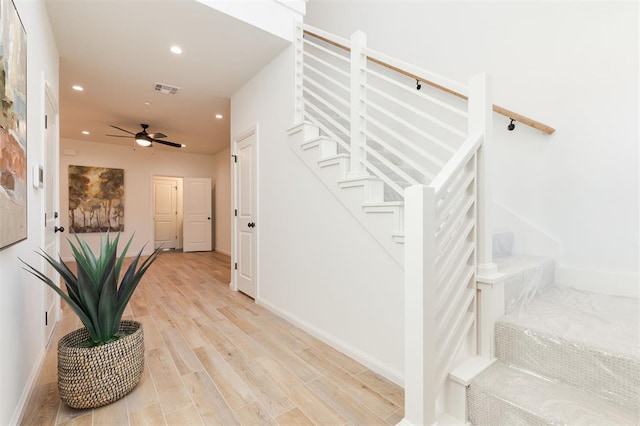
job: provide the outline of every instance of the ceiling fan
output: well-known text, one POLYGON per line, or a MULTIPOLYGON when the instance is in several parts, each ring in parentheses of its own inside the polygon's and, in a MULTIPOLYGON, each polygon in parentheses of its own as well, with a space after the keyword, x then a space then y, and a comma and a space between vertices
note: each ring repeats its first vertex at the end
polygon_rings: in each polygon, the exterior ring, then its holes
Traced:
POLYGON ((162 133, 147 133, 148 124, 140 124, 142 128, 142 132, 135 133, 113 125, 108 125, 111 127, 127 133, 133 136, 115 135, 108 134, 105 136, 117 137, 130 138, 134 138, 137 144, 141 146, 147 147, 152 145, 152 143, 157 143, 162 144, 173 147, 180 148, 187 146, 185 145, 160 139, 168 137, 162 133))

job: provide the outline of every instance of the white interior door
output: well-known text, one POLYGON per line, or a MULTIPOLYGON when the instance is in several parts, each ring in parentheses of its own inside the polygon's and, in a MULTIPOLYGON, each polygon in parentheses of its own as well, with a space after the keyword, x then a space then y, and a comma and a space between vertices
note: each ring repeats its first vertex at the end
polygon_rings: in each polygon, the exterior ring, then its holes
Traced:
MULTIPOLYGON (((65 230, 57 227, 59 222, 58 205, 58 148, 57 129, 58 115, 50 95, 47 90, 45 105, 45 161, 43 175, 43 188, 45 192, 45 221, 44 252, 57 259, 59 243, 56 233, 65 230)), ((47 286, 43 286, 45 292, 44 297, 45 307, 45 340, 49 341, 55 326, 59 318, 59 296, 47 286)), ((48 263, 43 261, 45 274, 55 282, 59 283, 59 276, 48 263)))
POLYGON ((212 251, 212 229, 211 178, 184 178, 184 209, 183 252, 200 251, 212 251))
POLYGON ((157 248, 161 246, 164 248, 173 249, 177 247, 178 239, 178 205, 177 201, 178 195, 178 179, 167 177, 154 177, 154 247, 157 248))
POLYGON ((254 131, 237 142, 236 147, 236 200, 237 213, 236 218, 236 239, 237 247, 236 266, 236 285, 238 290, 254 298, 256 297, 257 279, 257 234, 256 230, 257 204, 257 158, 256 145, 257 139, 254 131))

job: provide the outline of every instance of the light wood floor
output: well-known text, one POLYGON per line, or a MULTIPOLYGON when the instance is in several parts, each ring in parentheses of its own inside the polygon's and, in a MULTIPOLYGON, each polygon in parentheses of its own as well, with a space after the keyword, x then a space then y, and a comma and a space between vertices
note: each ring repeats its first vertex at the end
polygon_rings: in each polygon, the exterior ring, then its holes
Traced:
POLYGON ((125 313, 126 319, 136 319, 144 324, 146 363, 142 380, 130 394, 116 403, 95 410, 74 410, 59 401, 57 387, 57 341, 62 335, 82 326, 69 309, 65 309, 47 352, 45 361, 25 411, 23 425, 103 425, 149 425, 232 424, 255 425, 270 424, 291 425, 395 424, 403 418, 404 393, 402 389, 266 310, 244 295, 229 290, 230 270, 228 257, 217 253, 163 253, 144 278, 125 313))

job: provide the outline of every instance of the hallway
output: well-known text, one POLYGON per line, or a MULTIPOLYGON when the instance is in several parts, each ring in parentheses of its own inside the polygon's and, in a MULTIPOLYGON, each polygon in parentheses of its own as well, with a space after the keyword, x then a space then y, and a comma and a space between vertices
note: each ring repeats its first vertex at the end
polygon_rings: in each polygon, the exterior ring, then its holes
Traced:
POLYGON ((263 308, 244 295, 229 290, 230 262, 227 256, 215 252, 187 253, 162 253, 142 281, 125 312, 124 319, 134 319, 143 323, 145 336, 145 371, 141 381, 129 395, 113 404, 95 410, 74 410, 59 401, 57 387, 57 339, 82 325, 65 306, 22 420, 24 425, 114 425, 269 424, 292 425, 317 424, 395 424, 403 418, 404 393, 402 389, 263 308))

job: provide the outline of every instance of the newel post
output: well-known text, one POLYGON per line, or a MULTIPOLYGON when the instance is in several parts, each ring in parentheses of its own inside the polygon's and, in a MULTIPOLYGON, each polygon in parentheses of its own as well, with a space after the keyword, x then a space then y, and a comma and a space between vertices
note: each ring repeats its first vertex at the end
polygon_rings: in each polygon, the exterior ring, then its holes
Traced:
POLYGON ((435 267, 436 251, 435 238, 436 228, 435 205, 435 190, 430 187, 418 185, 405 189, 405 342, 404 368, 405 392, 405 416, 401 424, 414 425, 430 425, 436 422, 436 336, 435 307, 435 267))
POLYGON ((301 123, 304 119, 303 83, 303 72, 304 50, 304 39, 303 41, 304 31, 300 23, 295 22, 294 41, 294 121, 295 124, 301 123))
POLYGON ((365 154, 364 149, 366 142, 366 137, 365 133, 366 125, 365 115, 366 109, 366 79, 367 57, 363 50, 366 48, 366 34, 359 30, 351 35, 350 68, 350 138, 351 142, 350 165, 350 170, 348 174, 349 178, 367 177, 366 169, 363 163, 365 154))
POLYGON ((492 114, 493 106, 490 94, 490 79, 486 72, 469 78, 468 109, 468 135, 482 134, 483 143, 478 151, 477 165, 477 271, 479 276, 488 276, 497 274, 497 268, 492 259, 492 216, 493 202, 491 177, 492 129, 492 114))

